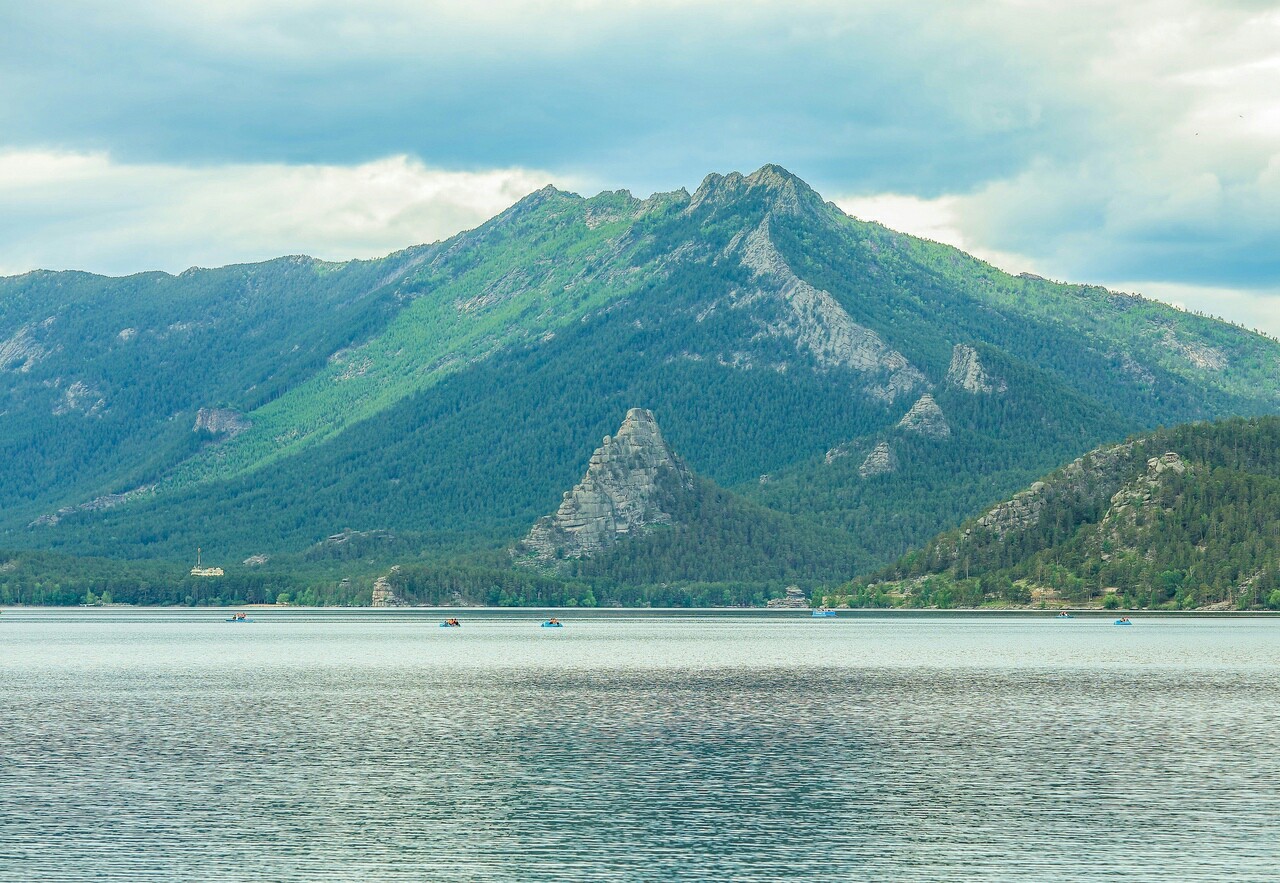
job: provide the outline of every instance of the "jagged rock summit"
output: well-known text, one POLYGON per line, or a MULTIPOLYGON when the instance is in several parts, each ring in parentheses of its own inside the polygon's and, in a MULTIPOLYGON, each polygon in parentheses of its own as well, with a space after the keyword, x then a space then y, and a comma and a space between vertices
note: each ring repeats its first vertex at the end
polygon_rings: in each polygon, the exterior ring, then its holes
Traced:
POLYGON ((917 401, 897 425, 901 429, 927 437, 940 439, 951 436, 951 429, 942 411, 931 394, 926 393, 917 401))
POLYGON ((606 436, 590 460, 585 476, 573 489, 565 493, 557 512, 540 518, 516 549, 517 555, 524 554, 523 563, 549 563, 558 559, 590 557, 604 550, 623 537, 640 533, 650 526, 672 523, 672 516, 664 507, 670 495, 693 489, 693 475, 666 443, 651 410, 635 408, 629 410, 615 437, 606 436))

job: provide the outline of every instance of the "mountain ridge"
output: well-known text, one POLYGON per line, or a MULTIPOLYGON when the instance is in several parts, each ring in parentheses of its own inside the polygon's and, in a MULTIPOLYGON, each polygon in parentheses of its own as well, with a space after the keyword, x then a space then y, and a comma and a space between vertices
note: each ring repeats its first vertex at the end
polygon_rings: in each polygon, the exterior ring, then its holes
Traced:
MULTIPOLYGON (((723 560, 724 578, 839 580, 884 563, 1097 445, 1155 425, 1280 410, 1280 345, 1257 334, 1104 289, 1013 276, 953 249, 850 218, 785 169, 766 165, 752 174, 708 175, 692 195, 683 189, 639 199, 622 190, 586 197, 544 187, 470 232, 373 261, 332 263, 296 258, 162 277, 46 276, 0 285, 0 338, 12 344, 0 372, 0 452, 0 545, 124 558, 177 558, 196 545, 223 547, 230 558, 297 555, 342 530, 395 533, 400 556, 415 537, 422 557, 485 554, 515 542, 581 478, 581 458, 638 401, 663 414, 663 435, 709 486, 698 494, 725 515, 723 537, 752 519, 789 533, 790 572, 723 560), (192 432, 202 411, 239 415, 235 433, 192 432), (140 488, 150 489, 110 508, 76 507, 140 488), (927 395, 926 436, 908 415, 927 395), (54 512, 58 523, 27 526, 54 512), (843 541, 849 555, 828 554, 843 541)), ((690 532, 670 531, 662 543, 696 541, 690 532)), ((671 560, 689 561, 684 550, 667 547, 671 560)))

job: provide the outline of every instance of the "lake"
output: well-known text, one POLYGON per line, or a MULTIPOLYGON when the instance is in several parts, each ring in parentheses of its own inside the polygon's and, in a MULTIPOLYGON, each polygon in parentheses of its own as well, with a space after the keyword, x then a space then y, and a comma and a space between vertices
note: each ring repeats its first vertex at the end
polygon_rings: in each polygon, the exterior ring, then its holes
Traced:
POLYGON ((826 621, 791 612, 561 612, 564 629, 540 629, 537 611, 457 611, 462 629, 439 629, 439 612, 252 610, 250 624, 227 623, 225 610, 6 610, 0 618, 0 881, 645 880, 1066 881, 1084 880, 1275 881, 1280 873, 1280 622, 1278 618, 1138 615, 1132 628, 1113 627, 1110 616, 846 614, 826 621))

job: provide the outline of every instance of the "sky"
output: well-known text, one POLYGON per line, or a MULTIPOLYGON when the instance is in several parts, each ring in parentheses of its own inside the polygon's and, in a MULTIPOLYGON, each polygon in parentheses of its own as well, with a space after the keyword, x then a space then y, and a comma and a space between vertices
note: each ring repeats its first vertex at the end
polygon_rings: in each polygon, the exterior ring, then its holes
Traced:
POLYGON ((860 0, 685 0, 489 0, 465 3, 424 0, 112 0, 0 0, 0 275, 47 267, 117 274, 226 264, 301 253, 332 260, 376 256, 471 228, 545 183, 586 194, 626 187, 638 195, 696 185, 708 172, 749 171, 771 161, 787 167, 854 216, 954 244, 1009 270, 1139 292, 1280 335, 1280 0, 1051 0, 860 0))

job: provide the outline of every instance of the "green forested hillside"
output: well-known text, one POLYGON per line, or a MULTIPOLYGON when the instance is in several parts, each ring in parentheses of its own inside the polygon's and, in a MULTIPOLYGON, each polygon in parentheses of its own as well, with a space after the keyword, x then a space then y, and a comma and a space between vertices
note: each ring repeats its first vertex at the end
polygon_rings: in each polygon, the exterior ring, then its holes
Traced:
MULTIPOLYGON (((751 175, 710 176, 694 195, 681 191, 640 200, 619 192, 586 199, 547 188, 473 231, 377 261, 330 264, 292 257, 260 265, 110 279, 83 274, 37 273, 0 281, 0 391, 6 416, 0 430, 0 547, 119 559, 188 562, 199 544, 232 570, 251 554, 304 562, 313 545, 342 530, 391 532, 397 541, 373 549, 364 565, 505 570, 505 550, 580 477, 589 453, 632 406, 653 409, 669 441, 694 471, 724 489, 719 524, 655 534, 581 567, 572 580, 618 587, 684 582, 773 586, 785 580, 836 583, 889 561, 1096 445, 1160 425, 1278 410, 1280 345, 1263 336, 1136 297, 1006 274, 957 251, 847 217, 784 170, 768 165, 751 175), (950 431, 937 439, 896 425, 925 393, 931 393, 950 431), (234 432, 193 432, 196 410, 219 407, 243 419, 234 432), (752 523, 779 541, 771 552, 730 542, 752 523), (991 382, 980 388, 950 376, 963 352, 991 382), (865 458, 882 443, 891 451, 894 469, 864 476, 865 458)), ((314 564, 342 576, 356 564, 334 557, 314 564)))
POLYGON ((875 574, 847 585, 832 598, 859 604, 930 606, 976 605, 983 602, 1072 604, 1132 608, 1190 608, 1216 604, 1241 609, 1280 608, 1280 417, 1186 425, 1153 433, 1093 453, 980 518, 945 533, 875 574))

